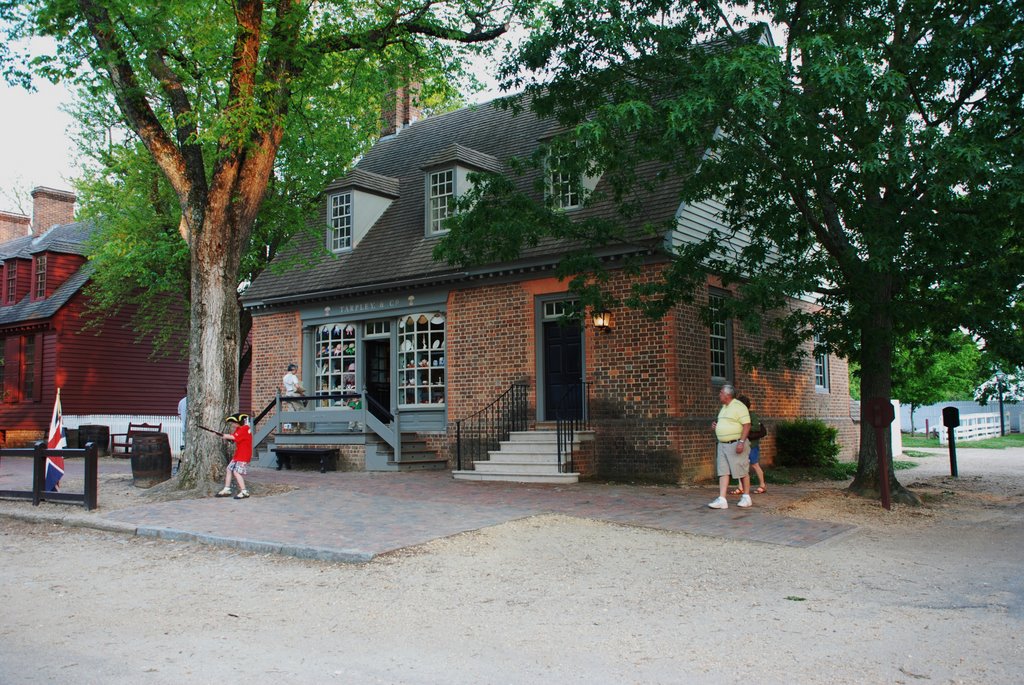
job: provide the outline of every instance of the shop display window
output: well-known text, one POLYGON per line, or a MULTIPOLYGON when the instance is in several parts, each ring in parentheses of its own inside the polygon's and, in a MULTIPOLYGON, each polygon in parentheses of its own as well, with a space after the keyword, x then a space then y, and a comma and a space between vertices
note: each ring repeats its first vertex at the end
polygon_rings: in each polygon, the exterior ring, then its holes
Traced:
MULTIPOLYGON (((315 386, 318 393, 357 392, 356 351, 356 330, 353 324, 338 323, 321 325, 316 329, 314 354, 315 360, 315 386)), ((323 400, 318 403, 322 407, 347 405, 348 400, 323 400)))
POLYGON ((445 318, 443 314, 435 312, 409 315, 400 318, 398 324, 398 390, 399 404, 405 406, 444 405, 446 399, 446 369, 445 318))

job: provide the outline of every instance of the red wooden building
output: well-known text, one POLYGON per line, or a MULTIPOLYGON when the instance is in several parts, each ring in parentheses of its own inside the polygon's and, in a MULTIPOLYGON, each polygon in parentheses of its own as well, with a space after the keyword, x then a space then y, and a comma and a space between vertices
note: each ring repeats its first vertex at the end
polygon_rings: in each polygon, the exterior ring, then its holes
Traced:
POLYGON ((177 357, 154 357, 151 344, 137 341, 130 324, 131 312, 125 309, 115 316, 105 317, 96 328, 86 326, 97 315, 87 311, 88 298, 83 289, 89 280, 88 243, 94 229, 90 224, 74 221, 75 196, 70 192, 38 187, 33 192, 33 223, 24 215, 0 212, 0 315, 0 427, 9 446, 24 445, 42 437, 48 428, 58 387, 61 391, 62 408, 65 415, 117 414, 140 415, 175 415, 187 379, 187 361, 177 357))

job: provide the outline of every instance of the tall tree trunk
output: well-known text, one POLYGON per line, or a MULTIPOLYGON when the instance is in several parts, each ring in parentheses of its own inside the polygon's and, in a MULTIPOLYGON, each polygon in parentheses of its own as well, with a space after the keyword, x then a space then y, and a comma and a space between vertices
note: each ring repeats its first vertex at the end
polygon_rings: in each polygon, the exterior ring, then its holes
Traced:
POLYGON ((877 429, 870 420, 868 399, 883 398, 887 401, 891 400, 892 381, 893 323, 891 277, 882 276, 874 278, 871 287, 874 291, 870 308, 861 332, 861 381, 860 436, 858 467, 855 477, 849 488, 852 493, 880 500, 881 494, 882 477, 888 478, 891 498, 893 502, 908 504, 920 504, 919 499, 900 484, 895 476, 891 446, 892 424, 877 429), (887 472, 883 476, 879 471, 877 438, 879 429, 883 432, 883 442, 887 457, 887 472))
POLYGON ((216 490, 224 474, 226 451, 234 447, 212 433, 202 430, 200 425, 218 431, 224 430, 224 416, 238 412, 239 310, 237 293, 240 250, 233 244, 241 232, 223 212, 207 212, 202 229, 195 237, 190 248, 192 258, 190 335, 190 362, 188 388, 188 434, 186 438, 186 462, 182 469, 178 487, 208 491, 216 490))

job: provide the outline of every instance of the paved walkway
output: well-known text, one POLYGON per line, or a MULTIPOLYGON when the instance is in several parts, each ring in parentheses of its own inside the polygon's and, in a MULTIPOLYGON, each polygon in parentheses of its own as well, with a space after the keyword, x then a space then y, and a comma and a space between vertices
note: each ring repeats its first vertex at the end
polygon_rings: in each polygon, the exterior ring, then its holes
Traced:
MULTIPOLYGON (((365 562, 381 554, 445 537, 539 514, 561 514, 664 530, 792 546, 810 546, 852 530, 850 525, 781 516, 758 508, 758 502, 770 503, 773 509, 808 493, 798 486, 773 486, 767 495, 755 496, 753 509, 737 509, 734 497, 727 511, 710 510, 706 505, 717 493, 714 487, 655 487, 586 483, 558 486, 457 481, 447 472, 392 473, 289 471, 253 468, 248 479, 251 483, 288 485, 296 488, 286 493, 240 500, 212 498, 141 504, 126 509, 104 511, 102 482, 99 495, 100 509, 92 513, 73 506, 44 503, 34 508, 28 502, 5 515, 34 520, 48 520, 167 539, 192 540, 255 551, 334 561, 365 562)), ((125 459, 101 461, 101 474, 131 472, 125 459)), ((12 460, 0 463, 0 489, 10 488, 12 460)))

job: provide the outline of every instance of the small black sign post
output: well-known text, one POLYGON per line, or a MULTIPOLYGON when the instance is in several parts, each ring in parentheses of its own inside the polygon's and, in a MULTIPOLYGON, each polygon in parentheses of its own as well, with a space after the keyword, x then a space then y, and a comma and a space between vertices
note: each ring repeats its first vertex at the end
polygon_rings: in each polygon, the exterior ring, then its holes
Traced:
POLYGON ((878 459, 878 468, 882 505, 886 510, 891 510, 891 498, 890 493, 888 451, 885 439, 885 430, 893 421, 895 417, 895 410, 889 398, 868 398, 866 402, 867 418, 869 423, 874 427, 876 436, 876 448, 878 459))
POLYGON ((946 426, 948 439, 951 475, 953 477, 958 477, 958 473, 956 457, 955 436, 955 428, 960 425, 959 416, 959 411, 955 406, 943 407, 942 413, 944 426, 946 426))

